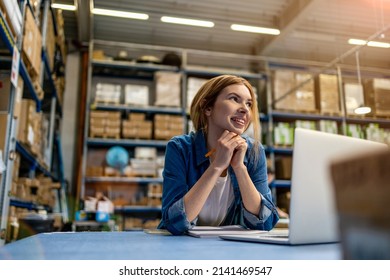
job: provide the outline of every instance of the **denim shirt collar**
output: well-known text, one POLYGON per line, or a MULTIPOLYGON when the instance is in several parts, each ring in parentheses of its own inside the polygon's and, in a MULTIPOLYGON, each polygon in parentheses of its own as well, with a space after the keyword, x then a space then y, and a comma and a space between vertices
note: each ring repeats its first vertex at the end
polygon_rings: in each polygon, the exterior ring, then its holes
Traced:
MULTIPOLYGON (((195 132, 193 136, 196 149, 196 160, 197 166, 201 166, 204 162, 209 161, 209 159, 205 157, 206 153, 208 152, 206 142, 206 138, 204 132, 200 130, 200 131, 195 132)), ((248 144, 248 149, 245 155, 244 160, 244 164, 247 165, 248 161, 248 152, 252 145, 252 143, 250 142, 248 137, 244 135, 241 135, 246 141, 248 144)))

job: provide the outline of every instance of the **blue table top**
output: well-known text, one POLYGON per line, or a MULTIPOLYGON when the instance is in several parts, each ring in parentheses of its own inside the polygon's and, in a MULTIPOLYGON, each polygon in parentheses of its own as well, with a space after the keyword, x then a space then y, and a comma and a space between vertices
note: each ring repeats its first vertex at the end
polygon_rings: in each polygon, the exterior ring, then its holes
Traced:
POLYGON ((28 237, 0 247, 0 259, 7 260, 245 260, 286 260, 290 259, 305 260, 329 260, 338 259, 342 257, 340 244, 302 245, 296 246, 264 244, 223 240, 217 237, 205 238, 198 238, 187 236, 171 236, 145 233, 141 231, 136 232, 71 232, 43 233, 28 237))

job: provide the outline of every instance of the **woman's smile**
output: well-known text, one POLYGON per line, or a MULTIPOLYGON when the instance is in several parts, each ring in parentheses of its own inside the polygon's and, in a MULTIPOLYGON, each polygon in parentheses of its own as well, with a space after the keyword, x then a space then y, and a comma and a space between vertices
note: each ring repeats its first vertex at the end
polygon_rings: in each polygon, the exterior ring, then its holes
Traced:
POLYGON ((244 127, 246 126, 246 122, 244 118, 236 117, 235 117, 231 118, 231 119, 235 125, 239 126, 240 127, 244 127))

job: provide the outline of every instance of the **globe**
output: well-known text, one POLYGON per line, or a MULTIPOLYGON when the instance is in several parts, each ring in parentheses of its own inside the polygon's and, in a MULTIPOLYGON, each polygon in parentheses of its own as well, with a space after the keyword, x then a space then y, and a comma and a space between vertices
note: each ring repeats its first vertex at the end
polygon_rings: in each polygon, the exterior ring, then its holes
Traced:
POLYGON ((106 156, 106 161, 108 165, 121 171, 128 165, 129 159, 129 154, 127 150, 120 146, 113 146, 107 151, 106 156))

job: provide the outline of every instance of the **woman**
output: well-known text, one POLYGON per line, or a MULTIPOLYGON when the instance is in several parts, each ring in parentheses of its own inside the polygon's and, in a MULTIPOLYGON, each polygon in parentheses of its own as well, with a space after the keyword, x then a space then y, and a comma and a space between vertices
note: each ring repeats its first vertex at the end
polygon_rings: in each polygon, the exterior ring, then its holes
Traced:
POLYGON ((162 206, 162 219, 158 228, 164 228, 175 235, 179 235, 196 225, 220 226, 227 225, 241 225, 247 228, 261 230, 271 230, 279 219, 267 181, 267 169, 264 149, 260 143, 260 128, 256 98, 252 88, 248 81, 240 77, 228 75, 222 75, 207 81, 198 91, 191 104, 190 114, 195 130, 188 135, 176 136, 168 142, 165 159, 162 206), (254 139, 242 135, 253 122, 254 139))

